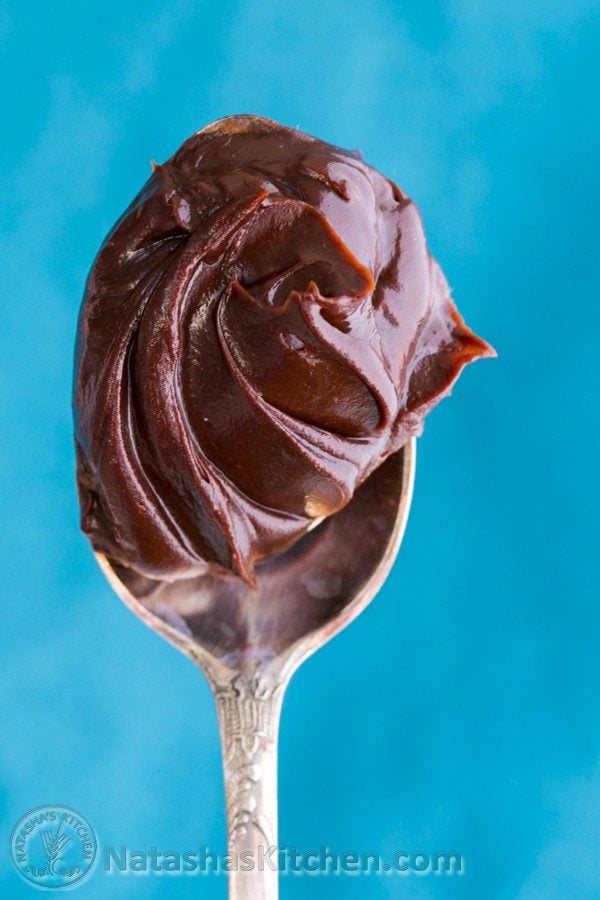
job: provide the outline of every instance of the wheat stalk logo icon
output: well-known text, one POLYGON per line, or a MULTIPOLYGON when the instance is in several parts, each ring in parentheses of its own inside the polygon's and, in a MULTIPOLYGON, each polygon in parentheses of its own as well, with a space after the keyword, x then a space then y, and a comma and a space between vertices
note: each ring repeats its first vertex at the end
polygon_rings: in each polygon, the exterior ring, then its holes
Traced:
POLYGON ((48 870, 50 874, 56 875, 55 866, 61 858, 60 853, 70 843, 70 839, 66 834, 60 834, 62 823, 61 821, 55 832, 49 828, 41 830, 40 834, 43 848, 48 864, 48 870))
POLYGON ((96 834, 88 821, 77 811, 60 804, 49 804, 31 809, 18 820, 13 829, 10 840, 11 859, 16 869, 23 879, 31 884, 45 888, 62 888, 76 884, 90 873, 95 861, 98 847, 96 834))

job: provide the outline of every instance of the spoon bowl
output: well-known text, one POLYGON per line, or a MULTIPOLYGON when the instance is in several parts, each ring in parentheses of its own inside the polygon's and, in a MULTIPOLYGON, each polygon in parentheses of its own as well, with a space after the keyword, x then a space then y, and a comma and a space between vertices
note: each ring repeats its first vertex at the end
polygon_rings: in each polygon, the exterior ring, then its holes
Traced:
POLYGON ((379 467, 357 491, 349 504, 340 512, 320 523, 285 553, 270 562, 257 567, 257 585, 254 589, 236 576, 204 576, 172 582, 151 580, 96 553, 97 560, 115 591, 130 608, 151 627, 199 663, 218 664, 231 669, 266 668, 293 671, 303 659, 337 633, 367 606, 385 579, 397 554, 407 519, 414 477, 415 449, 413 440, 379 467))

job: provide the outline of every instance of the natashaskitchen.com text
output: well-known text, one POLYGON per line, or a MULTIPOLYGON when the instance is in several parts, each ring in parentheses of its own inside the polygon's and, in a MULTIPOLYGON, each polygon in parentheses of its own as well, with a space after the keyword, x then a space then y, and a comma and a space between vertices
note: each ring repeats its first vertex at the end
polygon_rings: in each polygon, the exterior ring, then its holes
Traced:
POLYGON ((283 846, 259 846, 256 851, 246 851, 239 853, 218 853, 203 845, 184 851, 157 848, 131 849, 125 846, 105 845, 102 860, 103 871, 111 875, 185 875, 226 874, 233 871, 273 870, 283 875, 349 875, 410 876, 462 876, 466 870, 463 855, 455 850, 398 850, 385 857, 376 851, 335 851, 323 843, 318 849, 304 850, 283 846))

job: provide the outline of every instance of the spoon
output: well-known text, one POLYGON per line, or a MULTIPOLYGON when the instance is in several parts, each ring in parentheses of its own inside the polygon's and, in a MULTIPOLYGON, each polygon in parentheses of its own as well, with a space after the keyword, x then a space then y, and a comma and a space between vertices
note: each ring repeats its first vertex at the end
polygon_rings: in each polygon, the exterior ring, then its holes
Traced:
POLYGON ((228 849, 232 859, 253 861, 247 872, 238 866, 229 872, 229 900, 278 900, 278 872, 265 863, 259 869, 260 851, 277 845, 277 735, 283 695, 293 673, 307 657, 320 648, 365 609, 382 585, 399 550, 411 503, 416 457, 414 438, 401 450, 386 460, 364 483, 344 509, 321 522, 283 555, 257 567, 257 586, 253 589, 236 576, 206 576, 171 583, 151 580, 96 554, 100 567, 116 593, 139 618, 195 661, 206 675, 215 698, 221 734, 227 809, 228 849))

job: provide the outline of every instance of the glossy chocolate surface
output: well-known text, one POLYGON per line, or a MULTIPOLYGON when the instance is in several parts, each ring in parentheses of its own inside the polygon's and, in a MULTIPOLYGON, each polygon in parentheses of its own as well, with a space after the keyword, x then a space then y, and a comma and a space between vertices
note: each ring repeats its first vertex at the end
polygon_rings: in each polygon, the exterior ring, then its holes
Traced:
POLYGON ((286 551, 320 518, 342 510, 372 471, 421 429, 424 416, 450 389, 465 364, 493 351, 464 325, 451 300, 447 281, 428 251, 417 208, 393 183, 365 164, 359 156, 267 120, 242 116, 226 119, 188 139, 169 161, 158 167, 103 244, 88 279, 79 323, 75 392, 76 435, 82 526, 96 550, 147 578, 168 581, 229 572, 254 583, 254 567, 286 551))

